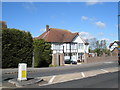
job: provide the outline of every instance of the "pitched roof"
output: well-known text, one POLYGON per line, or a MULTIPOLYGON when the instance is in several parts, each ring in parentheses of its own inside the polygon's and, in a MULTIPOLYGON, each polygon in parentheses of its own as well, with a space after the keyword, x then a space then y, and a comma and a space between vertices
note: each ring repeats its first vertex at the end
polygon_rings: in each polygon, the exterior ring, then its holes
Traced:
POLYGON ((34 39, 43 39, 48 42, 70 42, 79 34, 77 33, 71 33, 70 31, 61 29, 53 28, 49 28, 49 30, 46 30, 44 33, 34 39))
POLYGON ((119 41, 115 41, 112 43, 110 43, 109 48, 111 48, 115 42, 116 43, 119 45, 120 45, 120 42, 119 41))

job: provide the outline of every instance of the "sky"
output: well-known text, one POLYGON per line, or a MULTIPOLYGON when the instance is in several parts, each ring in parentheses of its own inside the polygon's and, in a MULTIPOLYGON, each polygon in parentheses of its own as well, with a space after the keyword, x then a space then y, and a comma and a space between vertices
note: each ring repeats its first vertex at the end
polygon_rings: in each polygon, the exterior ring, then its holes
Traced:
POLYGON ((79 32, 82 37, 87 39, 96 37, 99 40, 107 40, 108 43, 118 40, 118 19, 117 21, 118 15, 118 3, 116 2, 3 2, 2 5, 2 20, 7 22, 7 26, 10 28, 14 28, 31 32, 32 36, 35 37, 36 37, 43 33, 45 30, 46 25, 49 25, 50 28, 57 28, 69 30, 72 32, 79 32))

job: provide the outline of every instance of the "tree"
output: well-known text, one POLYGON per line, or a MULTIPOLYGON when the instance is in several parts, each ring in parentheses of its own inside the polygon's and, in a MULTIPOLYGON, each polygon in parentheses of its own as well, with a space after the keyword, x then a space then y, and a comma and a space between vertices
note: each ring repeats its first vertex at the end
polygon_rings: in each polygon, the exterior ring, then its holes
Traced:
POLYGON ((96 48, 96 40, 97 42, 96 38, 92 38, 84 40, 89 43, 89 47, 92 51, 93 50, 96 48))
POLYGON ((34 66, 37 67, 48 67, 49 65, 50 63, 51 65, 52 59, 52 54, 51 45, 42 39, 37 40, 39 39, 34 39, 33 45, 34 47, 34 58, 35 62, 34 66))
POLYGON ((94 52, 97 53, 97 56, 100 56, 104 54, 104 53, 108 55, 110 55, 110 50, 108 50, 106 44, 106 40, 97 40, 95 44, 96 44, 95 47, 94 52))
POLYGON ((95 51, 93 52, 97 53, 97 56, 100 56, 101 54, 101 52, 100 48, 97 48, 93 50, 95 51))
POLYGON ((28 66, 30 67, 32 64, 32 59, 33 45, 32 47, 33 40, 31 35, 30 32, 20 31, 22 30, 14 29, 13 29, 6 28, 2 29, 2 67, 5 68, 14 68, 18 67, 18 64, 21 63, 27 63, 27 67, 28 66))

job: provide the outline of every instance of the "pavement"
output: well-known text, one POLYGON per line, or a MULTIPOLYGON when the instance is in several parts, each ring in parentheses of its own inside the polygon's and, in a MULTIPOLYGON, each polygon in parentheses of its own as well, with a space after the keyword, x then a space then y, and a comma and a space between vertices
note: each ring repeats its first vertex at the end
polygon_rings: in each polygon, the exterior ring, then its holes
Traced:
POLYGON ((113 73, 109 73, 99 74, 95 76, 91 77, 90 77, 79 79, 69 81, 58 83, 50 84, 37 87, 35 88, 42 88, 44 90, 43 88, 69 88, 67 89, 72 88, 81 88, 79 89, 83 88, 83 90, 86 88, 88 88, 87 90, 91 89, 89 90, 94 90, 99 89, 97 90, 101 89, 100 90, 104 89, 102 90, 106 89, 104 90, 108 89, 106 90, 112 90, 110 89, 115 90, 119 90, 118 87, 119 89, 118 76, 118 72, 111 72, 113 73))
POLYGON ((107 68, 95 70, 81 72, 66 74, 57 75, 49 76, 41 77, 37 77, 38 79, 41 78, 45 81, 48 83, 42 85, 40 84, 39 86, 49 85, 57 83, 65 82, 75 80, 86 78, 95 76, 101 74, 109 73, 118 72, 118 67, 113 67, 111 68, 107 68))
POLYGON ((20 81, 16 79, 12 79, 8 81, 8 82, 13 84, 17 86, 15 87, 21 87, 34 84, 38 83, 44 80, 40 78, 39 79, 37 78, 27 78, 27 80, 24 80, 20 81))

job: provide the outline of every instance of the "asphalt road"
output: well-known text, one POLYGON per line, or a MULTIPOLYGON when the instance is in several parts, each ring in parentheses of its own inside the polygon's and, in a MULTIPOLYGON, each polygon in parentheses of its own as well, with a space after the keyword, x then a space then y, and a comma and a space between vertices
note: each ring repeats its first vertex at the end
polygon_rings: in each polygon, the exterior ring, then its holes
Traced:
MULTIPOLYGON (((118 86, 118 74, 117 72, 115 73, 111 73, 99 75, 96 76, 83 79, 81 79, 65 82, 62 83, 49 85, 38 87, 38 86, 37 84, 36 88, 117 88, 118 86)), ((102 62, 96 63, 86 64, 78 65, 68 66, 60 67, 44 68, 33 68, 33 69, 31 68, 32 71, 36 71, 34 72, 28 73, 28 77, 37 77, 48 76, 55 75, 66 74, 80 72, 90 71, 94 70, 98 70, 106 68, 118 67, 118 63, 115 61, 111 61, 113 62, 102 62)), ((17 78, 17 73, 13 74, 5 74, 6 71, 3 70, 3 74, 2 75, 3 83, 7 82, 9 79, 13 78, 17 78)), ((11 71, 16 70, 14 69, 10 69, 12 70, 8 70, 11 71)), ((34 85, 33 87, 35 87, 34 85)))
MULTIPOLYGON (((40 90, 44 90, 48 89, 50 90, 50 89, 54 90, 58 89, 58 88, 63 90, 64 89, 70 90, 74 89, 72 90, 77 89, 82 90, 86 89, 84 90, 88 89, 93 90, 99 89, 102 90, 106 89, 104 90, 120 90, 117 88, 120 88, 119 84, 119 80, 120 78, 117 77, 119 76, 118 72, 112 72, 114 73, 109 73, 101 74, 91 77, 89 77, 81 79, 74 80, 65 82, 58 83, 54 84, 46 85, 41 86, 35 85, 28 87, 29 86, 22 88, 13 88, 3 89, 6 90, 22 90, 20 89, 25 90, 30 90, 28 89, 32 90, 30 89, 35 90, 35 89, 40 90)), ((120 71, 119 72, 120 74, 120 71)))
MULTIPOLYGON (((96 63, 86 64, 77 65, 69 66, 58 67, 46 68, 34 68, 32 69, 31 67, 31 71, 36 71, 34 72, 28 72, 28 78, 32 78, 36 77, 47 76, 55 75, 64 74, 73 73, 87 71, 100 69, 112 67, 118 67, 118 65, 116 61, 114 61, 110 63, 108 62, 109 63, 103 62, 96 63)), ((3 73, 2 76, 2 80, 5 81, 6 81, 11 78, 17 78, 17 73, 13 74, 5 74, 6 70, 3 70, 2 73, 3 73)), ((15 69, 11 69, 10 71, 9 69, 9 72, 14 70, 15 69)))
POLYGON ((118 88, 118 72, 114 72, 112 73, 102 74, 95 76, 82 79, 74 80, 66 82, 59 83, 55 84, 48 85, 37 87, 38 88, 118 88))

